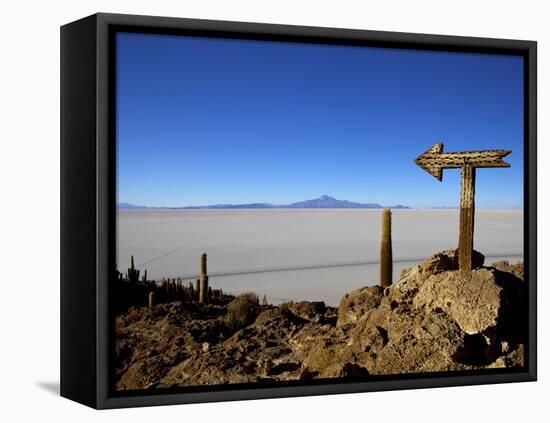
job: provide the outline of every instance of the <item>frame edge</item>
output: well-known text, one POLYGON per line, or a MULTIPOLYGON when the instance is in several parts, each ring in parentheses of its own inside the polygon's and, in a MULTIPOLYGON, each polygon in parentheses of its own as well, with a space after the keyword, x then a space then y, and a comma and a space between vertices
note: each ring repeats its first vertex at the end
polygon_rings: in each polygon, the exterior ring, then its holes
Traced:
POLYGON ((93 406, 101 409, 110 408, 258 399, 407 389, 500 383, 533 381, 537 380, 536 351, 536 55, 537 42, 513 40, 361 30, 310 27, 259 23, 251 23, 99 13, 93 16, 97 22, 97 133, 97 249, 97 341, 96 345, 97 361, 96 387, 97 401, 93 406), (139 396, 110 397, 108 375, 108 322, 106 318, 108 307, 107 279, 109 274, 108 259, 103 248, 109 237, 108 223, 109 175, 105 165, 108 161, 110 148, 109 141, 110 125, 108 109, 110 91, 109 67, 111 59, 109 49, 109 27, 120 26, 147 26, 153 28, 192 29, 255 34, 272 34, 326 38, 374 40, 408 44, 410 49, 421 44, 426 49, 436 43, 448 50, 461 47, 512 50, 528 58, 528 85, 529 102, 528 127, 529 157, 532 165, 528 168, 531 193, 529 197, 530 210, 529 217, 529 242, 530 248, 529 277, 535 277, 530 294, 530 332, 529 367, 523 372, 505 374, 417 378, 401 381, 388 381, 310 386, 263 388, 217 392, 159 394, 139 396))
POLYGON ((61 182, 60 225, 61 229, 60 332, 60 395, 91 407, 96 407, 96 334, 96 248, 96 201, 95 197, 96 153, 95 143, 96 123, 96 62, 95 53, 96 15, 88 17, 61 27, 60 41, 61 53, 61 82, 60 86, 61 108, 60 112, 61 182))

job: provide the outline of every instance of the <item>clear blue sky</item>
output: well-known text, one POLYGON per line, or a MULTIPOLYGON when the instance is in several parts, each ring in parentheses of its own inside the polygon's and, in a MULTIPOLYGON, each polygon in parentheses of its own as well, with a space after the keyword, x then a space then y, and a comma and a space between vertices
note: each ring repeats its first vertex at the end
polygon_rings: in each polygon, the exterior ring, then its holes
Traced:
POLYGON ((477 170, 476 203, 478 208, 514 208, 523 207, 523 63, 520 57, 494 55, 454 53, 175 36, 119 33, 117 37, 117 201, 149 206, 174 206, 256 202, 286 203, 314 198, 324 194, 357 202, 375 202, 385 205, 403 204, 414 207, 458 206, 460 170, 444 170, 443 182, 439 182, 412 162, 416 157, 436 142, 444 141, 446 151, 499 148, 514 150, 507 158, 512 168, 477 170))

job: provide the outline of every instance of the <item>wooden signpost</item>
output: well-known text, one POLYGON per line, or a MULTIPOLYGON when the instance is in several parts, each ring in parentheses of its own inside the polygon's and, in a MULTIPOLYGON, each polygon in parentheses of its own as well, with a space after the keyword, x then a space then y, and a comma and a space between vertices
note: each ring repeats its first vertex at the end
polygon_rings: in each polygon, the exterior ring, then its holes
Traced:
POLYGON ((460 208, 459 241, 459 270, 472 270, 472 261, 474 232, 475 192, 475 180, 476 168, 503 167, 511 167, 501 159, 509 154, 512 150, 486 150, 443 153, 443 143, 437 143, 414 160, 416 164, 441 182, 444 168, 461 168, 461 187, 460 208))

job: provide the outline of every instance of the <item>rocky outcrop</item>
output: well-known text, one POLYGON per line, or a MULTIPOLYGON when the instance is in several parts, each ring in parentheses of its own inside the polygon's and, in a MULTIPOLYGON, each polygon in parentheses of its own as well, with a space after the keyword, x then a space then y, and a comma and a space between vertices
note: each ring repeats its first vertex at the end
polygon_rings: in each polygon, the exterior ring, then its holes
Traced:
POLYGON ((523 271, 522 266, 499 263, 483 268, 483 255, 474 253, 476 268, 472 271, 459 271, 456 250, 448 250, 430 257, 422 263, 403 272, 398 282, 387 289, 375 286, 361 288, 344 295, 338 308, 329 307, 321 302, 306 302, 290 303, 280 307, 259 305, 253 322, 237 330, 235 325, 228 325, 227 304, 197 306, 185 303, 176 303, 154 306, 152 310, 145 308, 135 308, 117 318, 116 335, 116 358, 117 388, 124 390, 191 385, 238 383, 273 383, 284 380, 302 380, 332 378, 364 379, 376 375, 510 367, 523 367, 527 329, 526 284, 521 278, 523 271))
POLYGON ((445 272, 429 277, 421 287, 413 301, 414 307, 421 310, 426 314, 441 310, 457 323, 462 330, 468 334, 482 333, 497 325, 501 304, 502 287, 497 283, 499 273, 489 269, 479 269, 472 271, 463 271, 445 272))
POLYGON ((377 308, 382 301, 384 289, 379 286, 371 286, 367 287, 361 288, 345 295, 341 300, 338 312, 338 325, 343 325, 356 322, 372 310, 377 308))
POLYGON ((317 302, 301 301, 289 305, 289 310, 296 315, 304 319, 311 321, 319 321, 326 311, 327 310, 326 306, 324 302, 317 302))
MULTIPOLYGON (((436 254, 426 259, 421 266, 424 273, 435 274, 445 271, 454 270, 458 270, 459 266, 458 259, 458 249, 449 249, 436 254)), ((472 269, 483 267, 485 256, 479 252, 474 250, 472 256, 472 269)))
POLYGON ((493 263, 492 266, 501 271, 514 274, 517 277, 523 280, 524 278, 524 266, 523 262, 519 262, 514 264, 512 264, 505 260, 501 260, 493 263))

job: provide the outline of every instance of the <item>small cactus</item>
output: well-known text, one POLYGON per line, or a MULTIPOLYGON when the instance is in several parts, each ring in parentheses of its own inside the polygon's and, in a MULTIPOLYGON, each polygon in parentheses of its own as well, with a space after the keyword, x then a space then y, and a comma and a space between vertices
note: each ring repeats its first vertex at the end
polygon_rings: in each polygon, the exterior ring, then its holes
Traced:
POLYGON ((199 303, 204 303, 208 302, 208 286, 207 263, 207 253, 203 252, 200 259, 200 284, 199 299, 199 303))
POLYGON ((264 293, 261 303, 262 306, 267 306, 268 304, 266 295, 264 293))
POLYGON ((140 271, 136 269, 135 270, 134 261, 134 257, 132 254, 131 259, 131 265, 129 269, 128 270, 128 280, 129 278, 130 282, 135 282, 136 284, 139 280, 139 277, 140 271))
POLYGON ((391 209, 384 209, 382 213, 382 228, 381 235, 380 258, 380 285, 383 287, 387 287, 392 285, 393 271, 392 248, 391 231, 391 209))
POLYGON ((155 292, 151 291, 148 296, 148 308, 151 310, 153 308, 154 304, 154 293, 155 292))

